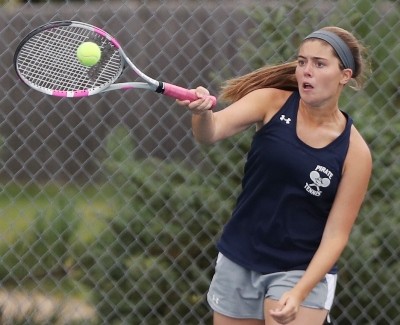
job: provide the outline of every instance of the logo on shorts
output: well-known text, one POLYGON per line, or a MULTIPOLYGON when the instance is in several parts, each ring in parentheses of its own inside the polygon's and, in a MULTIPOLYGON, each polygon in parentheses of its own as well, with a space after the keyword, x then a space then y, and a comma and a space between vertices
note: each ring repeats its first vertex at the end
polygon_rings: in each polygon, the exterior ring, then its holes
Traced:
POLYGON ((321 196, 322 192, 322 188, 325 188, 329 186, 331 182, 331 180, 333 176, 332 172, 325 167, 318 165, 317 165, 315 169, 316 170, 311 171, 309 176, 312 182, 313 183, 310 183, 306 182, 304 189, 309 193, 314 196, 321 196))
POLYGON ((217 306, 219 304, 220 300, 219 296, 218 298, 214 293, 211 298, 211 299, 217 306))

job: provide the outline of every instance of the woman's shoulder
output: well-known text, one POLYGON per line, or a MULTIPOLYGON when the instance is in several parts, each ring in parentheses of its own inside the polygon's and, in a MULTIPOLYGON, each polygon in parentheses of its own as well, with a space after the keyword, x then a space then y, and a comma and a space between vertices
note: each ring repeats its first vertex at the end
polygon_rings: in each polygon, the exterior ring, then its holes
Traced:
POLYGON ((265 112, 264 124, 266 123, 281 109, 293 92, 294 91, 288 91, 275 88, 263 88, 252 91, 249 95, 254 97, 265 112))
POLYGON ((350 135, 350 144, 347 158, 347 162, 358 166, 362 163, 364 165, 368 166, 372 164, 372 156, 371 151, 367 143, 363 137, 354 125, 352 125, 350 135))

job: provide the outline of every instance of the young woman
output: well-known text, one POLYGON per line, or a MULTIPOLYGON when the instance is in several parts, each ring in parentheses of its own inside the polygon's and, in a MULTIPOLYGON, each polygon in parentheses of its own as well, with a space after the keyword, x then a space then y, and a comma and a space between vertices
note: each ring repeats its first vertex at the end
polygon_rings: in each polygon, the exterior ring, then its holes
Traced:
POLYGON ((256 124, 256 130, 246 162, 241 192, 231 218, 226 225, 217 245, 220 253, 207 299, 214 311, 214 325, 252 324, 257 325, 289 324, 304 325, 323 324, 332 305, 337 275, 336 263, 346 245, 366 192, 372 168, 372 160, 368 146, 352 123, 352 119, 339 109, 339 98, 344 87, 351 81, 361 87, 364 69, 363 48, 351 33, 338 27, 326 27, 306 37, 299 48, 297 61, 271 67, 265 67, 242 77, 229 81, 222 91, 222 98, 232 101, 232 105, 213 113, 206 88, 198 87, 195 91, 199 99, 193 102, 177 101, 193 113, 192 124, 194 136, 201 143, 211 144, 236 134, 256 124))

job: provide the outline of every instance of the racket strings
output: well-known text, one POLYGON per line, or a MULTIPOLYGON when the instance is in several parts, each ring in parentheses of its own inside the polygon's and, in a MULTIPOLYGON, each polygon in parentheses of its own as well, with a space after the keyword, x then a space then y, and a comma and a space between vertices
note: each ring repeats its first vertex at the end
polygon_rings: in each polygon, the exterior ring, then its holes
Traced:
POLYGON ((45 30, 35 35, 24 44, 18 55, 17 64, 20 75, 28 82, 38 87, 51 90, 64 91, 80 91, 106 87, 117 79, 121 73, 123 64, 117 48, 113 47, 108 39, 86 28, 71 26, 62 26, 45 30), (86 67, 80 64, 76 56, 76 52, 79 45, 83 42, 94 40, 100 46, 102 53, 102 57, 99 63, 92 67, 86 67))
MULTIPOLYGON (((101 57, 99 63, 95 65, 88 70, 88 76, 91 80, 95 81, 103 74, 104 77, 109 79, 113 78, 114 74, 113 71, 114 71, 113 67, 120 67, 120 61, 116 62, 114 58, 115 51, 115 47, 111 45, 109 41, 104 42, 104 37, 98 34, 93 33, 89 37, 87 41, 93 42, 102 48, 101 53, 101 57)), ((115 58, 119 59, 119 55, 115 58)))

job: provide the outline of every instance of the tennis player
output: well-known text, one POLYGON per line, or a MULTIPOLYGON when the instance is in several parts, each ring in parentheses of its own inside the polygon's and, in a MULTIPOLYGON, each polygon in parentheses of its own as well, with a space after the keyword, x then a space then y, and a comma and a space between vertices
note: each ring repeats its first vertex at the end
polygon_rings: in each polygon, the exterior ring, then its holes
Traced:
POLYGON ((210 110, 212 103, 206 96, 210 93, 202 86, 193 91, 200 98, 194 102, 178 101, 193 113, 192 124, 194 136, 200 143, 211 144, 236 134, 256 124, 256 129, 247 158, 242 183, 242 191, 237 200, 237 204, 217 244, 219 251, 215 272, 208 294, 208 301, 214 311, 214 325, 271 325, 278 324, 319 325, 325 322, 333 302, 338 270, 336 263, 345 247, 367 190, 372 168, 372 161, 369 148, 353 124, 351 117, 339 108, 339 98, 346 85, 362 88, 365 67, 364 48, 352 34, 338 27, 325 27, 307 36, 300 45, 297 61, 259 69, 247 75, 228 81, 220 97, 234 102, 224 109, 216 112, 210 110))

